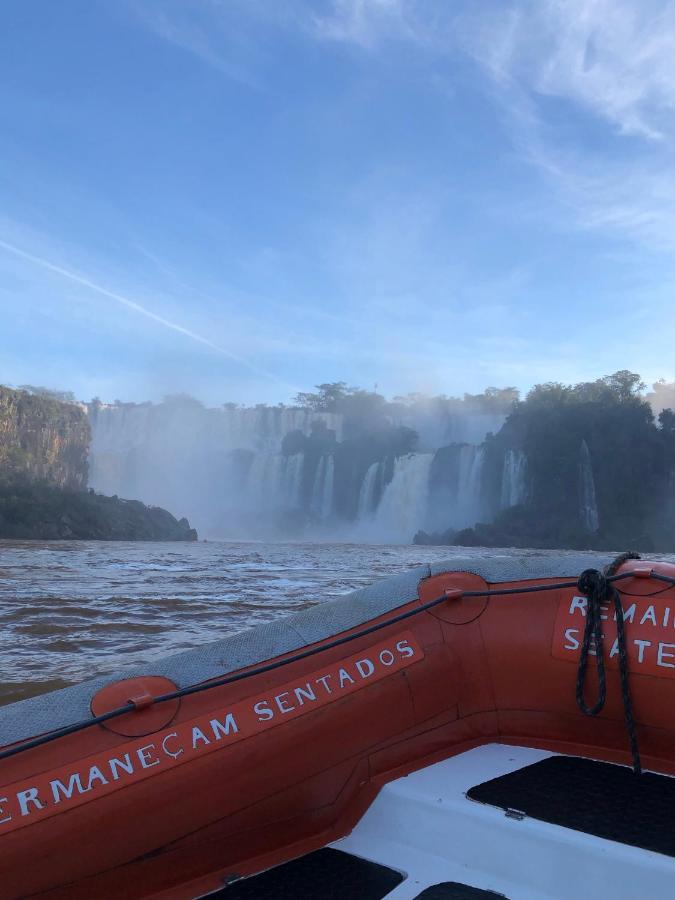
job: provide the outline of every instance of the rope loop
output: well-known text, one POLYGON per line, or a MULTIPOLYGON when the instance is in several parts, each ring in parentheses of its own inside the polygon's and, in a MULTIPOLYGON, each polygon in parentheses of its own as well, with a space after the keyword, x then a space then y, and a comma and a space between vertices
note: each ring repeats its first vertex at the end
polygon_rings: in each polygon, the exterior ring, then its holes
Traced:
POLYGON ((605 596, 607 585, 604 573, 597 569, 590 568, 583 571, 579 577, 577 582, 577 586, 580 592, 586 595, 590 598, 591 595, 596 596, 596 595, 605 596))

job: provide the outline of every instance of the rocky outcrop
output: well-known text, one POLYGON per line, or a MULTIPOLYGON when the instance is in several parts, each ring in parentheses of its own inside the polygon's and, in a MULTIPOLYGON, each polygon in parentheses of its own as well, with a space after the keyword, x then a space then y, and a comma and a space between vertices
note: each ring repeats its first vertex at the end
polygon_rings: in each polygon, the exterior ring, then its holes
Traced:
POLYGON ((60 488, 41 483, 18 482, 11 485, 0 485, 0 539, 33 540, 98 540, 151 541, 197 541, 197 533, 185 518, 178 520, 163 508, 147 506, 139 501, 103 496, 92 491, 60 488))
POLYGON ((0 483, 24 479, 31 481, 40 481, 59 487, 86 488, 88 471, 87 461, 90 433, 86 409, 77 404, 61 402, 48 396, 34 394, 24 390, 13 390, 0 385, 0 483))

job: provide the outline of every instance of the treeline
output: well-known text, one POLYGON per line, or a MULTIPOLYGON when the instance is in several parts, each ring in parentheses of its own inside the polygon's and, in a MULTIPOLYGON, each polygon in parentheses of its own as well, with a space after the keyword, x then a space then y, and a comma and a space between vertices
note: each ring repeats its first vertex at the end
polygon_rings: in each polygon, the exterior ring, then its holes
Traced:
POLYGON ((418 393, 396 396, 390 401, 380 393, 357 387, 349 387, 344 381, 316 385, 316 392, 298 393, 292 402, 297 406, 319 412, 331 412, 343 415, 345 420, 356 425, 360 424, 372 429, 380 424, 406 416, 411 412, 420 412, 441 418, 448 415, 475 412, 507 413, 519 398, 519 391, 513 387, 500 388, 490 387, 480 394, 465 393, 461 398, 442 394, 432 396, 418 393))
POLYGON ((487 438, 484 480, 490 508, 495 511, 494 519, 456 533, 428 536, 421 535, 418 539, 486 546, 560 547, 598 549, 632 548, 675 552, 675 410, 663 407, 656 417, 645 395, 645 386, 639 375, 624 370, 595 381, 572 385, 550 383, 535 386, 522 401, 517 401, 499 432, 487 438), (505 456, 509 450, 522 452, 526 459, 526 499, 522 504, 499 511, 505 456), (583 516, 584 490, 588 492, 588 470, 590 464, 598 527, 590 529, 583 516))

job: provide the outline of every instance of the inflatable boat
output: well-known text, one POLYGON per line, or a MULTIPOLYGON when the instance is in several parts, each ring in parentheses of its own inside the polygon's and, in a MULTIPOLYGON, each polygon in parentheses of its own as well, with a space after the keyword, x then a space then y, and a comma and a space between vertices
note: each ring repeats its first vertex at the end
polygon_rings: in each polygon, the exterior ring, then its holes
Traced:
POLYGON ((192 898, 215 894, 228 900, 247 898, 489 898, 655 898, 675 896, 675 565, 626 555, 616 561, 590 554, 458 559, 376 582, 371 587, 113 679, 102 678, 0 708, 0 895, 3 899, 192 898))

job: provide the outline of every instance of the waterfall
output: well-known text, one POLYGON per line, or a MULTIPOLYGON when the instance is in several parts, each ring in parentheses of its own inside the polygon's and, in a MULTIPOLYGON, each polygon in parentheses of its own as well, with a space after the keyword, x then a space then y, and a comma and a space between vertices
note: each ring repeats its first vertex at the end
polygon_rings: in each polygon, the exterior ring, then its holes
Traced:
POLYGON ((483 445, 477 446, 466 444, 460 447, 458 474, 458 485, 456 505, 452 513, 456 527, 473 526, 481 516, 482 508, 482 475, 485 456, 485 449, 483 445))
MULTIPOLYGON (((121 404, 89 404, 88 411, 92 434, 89 485, 98 491, 136 499, 188 516, 202 534, 209 536, 269 535, 276 517, 269 514, 304 508, 304 464, 301 455, 285 458, 281 453, 283 438, 293 430, 309 437, 319 422, 339 442, 343 428, 341 415, 298 408, 257 406, 241 407, 231 404, 209 409, 190 397, 172 397, 161 403, 121 404)), ((328 509, 333 462, 324 463, 322 510, 328 509)))
POLYGON ((396 543, 410 543, 416 531, 425 525, 428 505, 429 485, 429 477, 433 453, 413 454, 397 458, 394 465, 393 478, 385 488, 370 529, 374 539, 396 543))
POLYGON ((272 511, 280 506, 280 488, 282 481, 282 477, 284 458, 280 455, 269 455, 260 453, 255 456, 250 467, 246 493, 254 510, 264 512, 272 511))
MULTIPOLYGON (((291 529, 299 536, 311 536, 311 521, 330 523, 340 537, 408 542, 419 528, 473 525, 481 517, 483 449, 471 443, 451 445, 443 484, 428 492, 432 454, 426 451, 396 459, 391 483, 383 485, 392 463, 383 456, 369 465, 360 484, 354 485, 350 449, 341 444, 342 416, 303 408, 223 406, 209 409, 190 397, 174 397, 157 404, 91 404, 88 409, 92 433, 89 484, 96 490, 161 506, 188 518, 205 537, 266 538, 284 536, 291 529), (295 437, 284 445, 284 438, 295 431, 295 437), (342 453, 348 462, 337 466, 342 453), (298 452, 283 453, 284 446, 298 452), (349 518, 356 511, 356 522, 349 518)), ((422 446, 438 446, 448 433, 479 436, 493 424, 488 416, 445 415, 438 418, 432 410, 407 423, 423 426, 422 446)))
POLYGON ((316 424, 321 423, 340 440, 342 431, 342 417, 338 414, 295 408, 269 407, 254 407, 240 408, 233 405, 211 409, 190 398, 172 398, 159 404, 89 405, 89 418, 92 431, 91 462, 94 470, 101 457, 109 455, 124 456, 133 451, 166 455, 172 447, 183 452, 187 446, 212 447, 220 452, 239 449, 271 453, 279 452, 283 437, 291 431, 299 431, 308 436, 316 424), (177 443, 167 446, 168 437, 177 443))
POLYGON ((579 465, 579 500, 580 518, 586 530, 592 533, 599 531, 599 519, 592 464, 590 452, 586 441, 582 440, 580 448, 579 465))
POLYGON ((357 519, 361 522, 373 515, 375 509, 376 499, 376 492, 382 464, 381 462, 374 462, 369 466, 364 477, 359 493, 357 519))
POLYGON ((310 505, 310 509, 313 514, 318 517, 322 517, 324 501, 324 488, 326 476, 326 456, 322 455, 319 460, 315 474, 310 505))
POLYGON ((327 457, 322 497, 321 516, 324 519, 329 518, 332 512, 334 483, 335 462, 332 454, 327 457))
POLYGON ((482 484, 482 475, 485 457, 485 446, 480 444, 475 450, 469 473, 467 489, 467 496, 470 502, 480 505, 482 484))
POLYGON ((284 506, 289 509, 302 509, 302 485, 304 466, 304 454, 298 453, 285 458, 283 469, 283 492, 284 506))
POLYGON ((526 477, 527 459, 522 450, 508 449, 505 455, 502 476, 501 499, 501 506, 502 510, 524 503, 526 499, 526 477))
POLYGON ((334 481, 334 458, 332 454, 321 456, 316 472, 313 487, 310 508, 313 514, 323 520, 329 519, 332 513, 334 481))

